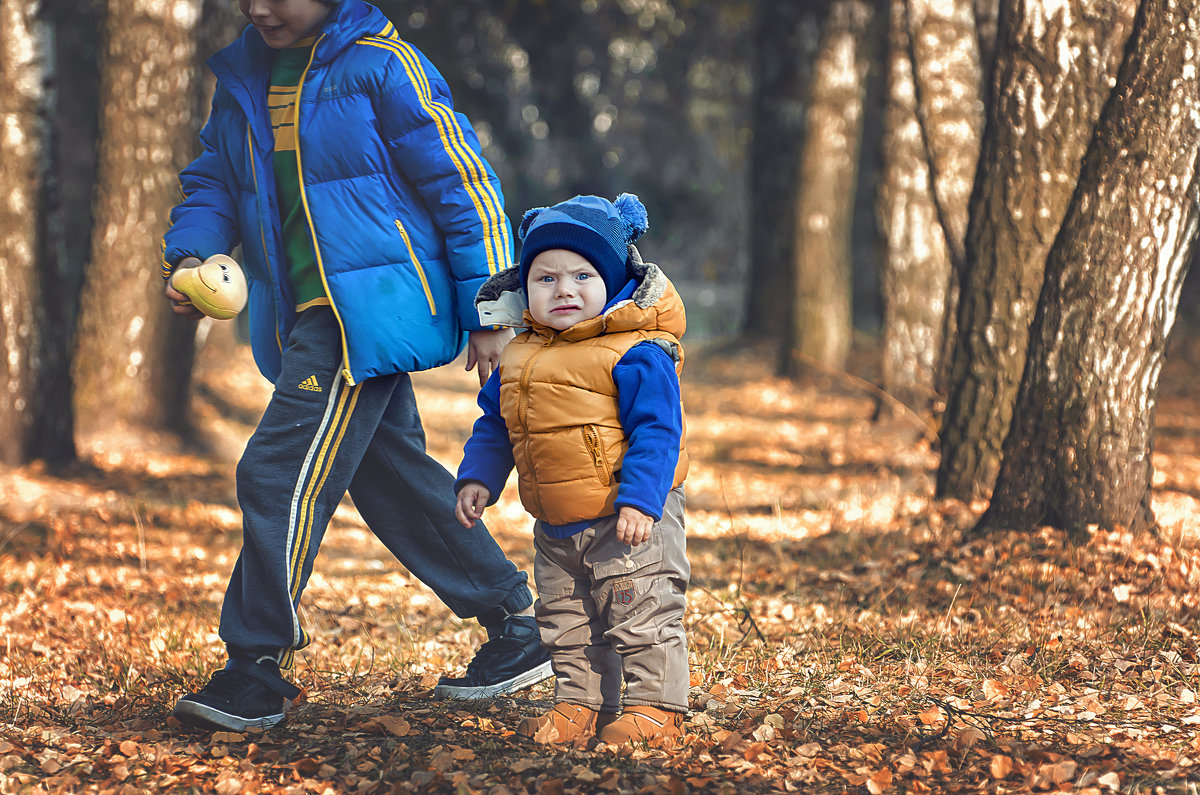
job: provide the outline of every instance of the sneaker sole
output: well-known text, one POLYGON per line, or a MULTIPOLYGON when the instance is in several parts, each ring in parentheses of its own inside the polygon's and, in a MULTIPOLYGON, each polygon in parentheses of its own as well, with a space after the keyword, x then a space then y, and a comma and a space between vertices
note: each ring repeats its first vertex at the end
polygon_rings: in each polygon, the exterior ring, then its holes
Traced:
POLYGON ((459 686, 438 684, 434 689, 432 697, 439 698, 468 700, 489 698, 514 692, 530 687, 552 677, 553 673, 551 662, 547 662, 505 681, 491 685, 477 686, 459 686))
POLYGON ((269 729, 283 721, 286 716, 286 711, 276 714, 252 718, 247 718, 226 713, 214 708, 197 702, 185 700, 177 703, 172 713, 179 721, 201 728, 239 732, 251 729, 269 729))

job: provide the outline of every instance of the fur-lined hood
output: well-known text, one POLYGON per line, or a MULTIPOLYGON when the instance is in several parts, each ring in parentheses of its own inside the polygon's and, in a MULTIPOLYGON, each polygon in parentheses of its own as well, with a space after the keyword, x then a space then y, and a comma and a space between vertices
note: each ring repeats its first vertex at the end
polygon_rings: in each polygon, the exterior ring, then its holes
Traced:
MULTIPOLYGON (((630 298, 611 305, 599 316, 579 323, 561 333, 566 338, 584 338, 600 333, 654 328, 670 332, 677 338, 683 335, 686 325, 683 303, 670 281, 656 264, 644 262, 635 246, 629 243, 629 267, 637 284, 630 298)), ((484 282, 477 294, 475 304, 482 325, 532 329, 540 333, 556 333, 538 326, 528 314, 528 303, 516 265, 496 273, 484 282)))

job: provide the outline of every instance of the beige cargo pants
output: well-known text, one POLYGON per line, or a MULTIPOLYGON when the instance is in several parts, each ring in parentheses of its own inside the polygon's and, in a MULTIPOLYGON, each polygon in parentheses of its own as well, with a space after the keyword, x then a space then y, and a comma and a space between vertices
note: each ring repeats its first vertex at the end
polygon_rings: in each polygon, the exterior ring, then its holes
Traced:
POLYGON ((649 540, 633 548, 616 540, 616 516, 606 517, 573 537, 558 539, 547 536, 536 522, 534 577, 539 596, 535 609, 543 645, 550 651, 556 680, 555 699, 615 713, 621 704, 621 685, 625 684, 624 705, 649 705, 676 712, 687 712, 689 683, 688 654, 683 621, 690 566, 686 556, 683 489, 675 488, 668 495, 662 518, 654 527, 649 540))

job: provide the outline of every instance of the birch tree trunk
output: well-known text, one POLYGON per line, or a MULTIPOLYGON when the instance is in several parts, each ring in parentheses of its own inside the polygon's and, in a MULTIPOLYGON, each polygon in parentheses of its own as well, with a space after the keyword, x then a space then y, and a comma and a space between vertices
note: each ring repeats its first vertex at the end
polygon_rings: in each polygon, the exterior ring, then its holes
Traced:
POLYGON ((957 293, 953 264, 961 261, 983 116, 979 94, 981 85, 972 0, 939 6, 924 0, 892 0, 889 40, 889 94, 884 147, 884 176, 880 189, 880 209, 887 251, 882 274, 883 310, 883 378, 885 390, 913 409, 928 409, 941 386, 938 376, 957 293))
POLYGON ((1152 441, 1158 382, 1166 340, 1175 317, 1181 283, 1192 257, 1200 221, 1200 4, 1197 0, 1146 0, 1111 102, 1107 106, 1083 166, 1078 188, 1046 265, 1046 279, 1031 333, 1028 361, 1016 403, 1015 418, 1003 448, 1003 462, 990 508, 981 521, 981 529, 1007 528, 1025 532, 1045 523, 1080 532, 1090 523, 1106 528, 1144 529, 1154 522, 1150 502, 1152 441))
POLYGON ((826 369, 844 370, 849 350, 851 326, 850 235, 862 129, 862 116, 868 60, 867 36, 873 8, 860 0, 836 0, 831 6, 814 69, 808 127, 800 158, 795 223, 795 286, 792 323, 782 345, 782 372, 795 375, 810 361, 826 369))
POLYGON ((947 374, 947 404, 942 426, 942 454, 937 481, 938 496, 965 499, 989 491, 999 466, 1001 448, 1013 415, 1013 406, 1025 361, 1029 330, 1042 284, 1046 259, 1078 180, 1080 166, 1104 103, 1110 95, 1132 23, 1134 4, 1124 0, 1072 0, 1052 4, 1023 0, 1002 4, 989 113, 968 231, 956 331, 947 374))
POLYGON ((36 1, 0 4, 0 168, 0 185, 5 199, 0 203, 0 334, 4 341, 4 356, 0 363, 0 461, 16 466, 39 458, 56 464, 74 459, 73 426, 64 394, 70 394, 66 352, 71 331, 61 325, 59 307, 70 286, 61 279, 61 261, 56 256, 56 239, 51 235, 54 147, 48 120, 54 113, 54 27, 44 19, 45 9, 36 1))
POLYGON ((178 430, 186 427, 195 327, 170 313, 157 265, 161 258, 160 238, 168 226, 167 214, 179 197, 177 175, 195 150, 196 49, 194 31, 200 15, 200 0, 108 0, 105 45, 101 53, 103 115, 101 121, 94 230, 78 326, 78 345, 74 363, 75 405, 82 432, 91 433, 128 426, 178 430))

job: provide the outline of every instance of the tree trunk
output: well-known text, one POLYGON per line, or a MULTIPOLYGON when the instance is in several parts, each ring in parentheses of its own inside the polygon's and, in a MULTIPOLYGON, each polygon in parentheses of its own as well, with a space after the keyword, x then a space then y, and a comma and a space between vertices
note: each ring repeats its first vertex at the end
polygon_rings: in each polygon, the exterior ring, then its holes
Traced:
POLYGON ((752 336, 782 338, 790 323, 794 276, 794 230, 799 142, 805 138, 807 97, 822 23, 828 11, 828 0, 816 0, 806 3, 759 3, 756 10, 753 112, 753 136, 750 155, 751 206, 750 219, 751 258, 747 283, 745 332, 752 336))
POLYGON ((3 337, 5 355, 0 364, 0 461, 17 466, 39 458, 56 464, 74 459, 73 430, 69 409, 64 411, 65 354, 70 336, 69 327, 62 326, 60 309, 71 288, 63 283, 56 236, 49 219, 60 218, 53 213, 55 149, 47 122, 56 109, 53 92, 55 32, 40 2, 0 4, 0 105, 5 133, 0 138, 0 184, 6 199, 0 206, 0 333, 3 337))
POLYGON ((969 201, 980 151, 980 141, 984 118, 981 99, 982 81, 980 57, 974 24, 973 0, 955 0, 951 4, 929 0, 906 0, 908 36, 917 106, 932 176, 933 192, 953 261, 961 267, 969 213, 969 201))
POLYGON ((85 434, 128 426, 185 431, 196 326, 170 313, 157 265, 169 209, 179 199, 177 175, 195 150, 194 82, 196 78, 194 29, 200 17, 200 0, 109 0, 101 58, 103 107, 95 210, 96 222, 79 319, 77 352, 74 363, 76 411, 85 434))
POLYGON ((997 40, 998 19, 1000 0, 975 0, 975 28, 977 36, 977 46, 980 55, 981 71, 983 78, 981 89, 985 106, 990 105, 990 96, 987 91, 993 84, 991 77, 997 40))
POLYGON ((847 360, 851 332, 850 235, 862 126, 862 116, 868 60, 867 36, 872 14, 871 6, 859 0, 836 0, 831 6, 814 68, 807 134, 800 155, 795 222, 795 283, 792 325, 782 347, 781 372, 795 376, 809 362, 826 369, 843 370, 847 360))
POLYGON ((1200 221, 1200 136, 1200 2, 1196 0, 1146 0, 1131 48, 1082 169, 1080 182, 1046 266, 1046 279, 1031 333, 1029 354, 992 504, 980 523, 983 529, 1008 528, 1025 532, 1045 523, 1079 532, 1091 523, 1106 528, 1142 529, 1154 523, 1150 503, 1152 441, 1158 381, 1166 341, 1177 310, 1180 286, 1192 256, 1200 221))
POLYGON ((880 189, 880 211, 888 244, 881 283, 884 297, 883 378, 885 390, 913 409, 928 409, 940 386, 936 375, 943 357, 943 344, 956 293, 951 262, 960 262, 968 215, 968 200, 978 156, 982 114, 978 52, 975 46, 972 0, 963 0, 936 13, 928 0, 892 0, 889 42, 889 97, 884 150, 885 172, 880 189))
POLYGON ((881 276, 883 304, 882 344, 882 376, 884 389, 902 403, 917 411, 930 405, 935 394, 935 373, 941 344, 946 294, 951 273, 950 255, 932 191, 932 182, 917 110, 905 0, 892 0, 888 55, 888 92, 883 149, 883 178, 879 187, 879 211, 886 250, 881 276))
POLYGON ((1134 10, 1125 0, 1073 0, 1052 5, 1016 1, 1002 4, 989 113, 968 230, 955 338, 947 372, 947 405, 942 427, 942 453, 937 486, 938 496, 966 499, 989 490, 995 478, 1025 360, 1029 329, 1041 288, 1046 258, 1078 180, 1080 164, 1121 61, 1134 10))
POLYGON ((918 111, 932 177, 933 195, 951 258, 953 268, 946 283, 940 348, 937 354, 935 385, 940 394, 945 392, 945 367, 955 333, 959 290, 959 273, 963 271, 965 239, 969 220, 969 203, 980 153, 983 120, 981 55, 976 30, 973 0, 956 0, 950 4, 929 0, 908 0, 908 25, 918 111))

